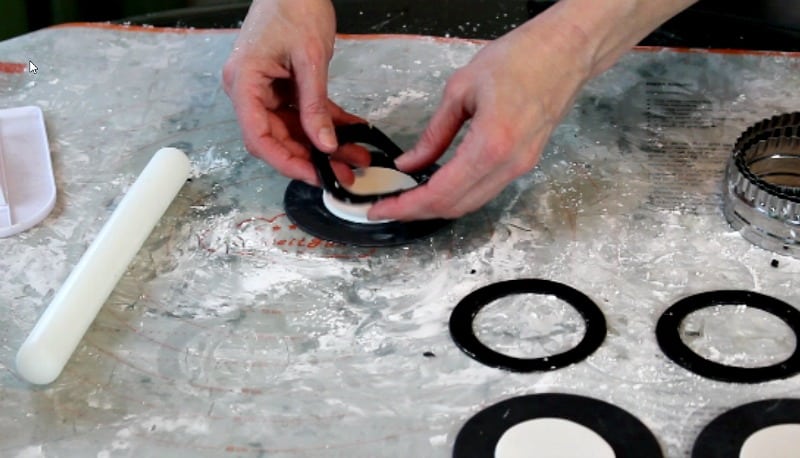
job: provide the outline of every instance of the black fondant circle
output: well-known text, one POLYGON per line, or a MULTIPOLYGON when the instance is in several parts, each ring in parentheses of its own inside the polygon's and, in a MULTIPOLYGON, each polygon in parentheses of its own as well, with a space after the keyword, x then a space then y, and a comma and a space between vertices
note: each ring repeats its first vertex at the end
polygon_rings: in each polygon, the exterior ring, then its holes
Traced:
POLYGON ((548 371, 566 366, 582 360, 599 348, 606 336, 606 321, 601 311, 591 299, 579 291, 567 285, 543 279, 517 279, 492 284, 481 288, 464 297, 455 307, 450 318, 449 325, 451 336, 458 347, 470 357, 488 366, 519 372, 548 371), (473 321, 482 308, 494 301, 507 295, 529 293, 555 296, 571 305, 581 316, 585 322, 585 333, 582 340, 574 347, 564 352, 546 357, 532 358, 517 358, 500 353, 483 344, 476 336, 473 326, 473 321))
POLYGON ((691 313, 704 308, 719 305, 744 305, 762 310, 779 318, 795 333, 796 342, 800 343, 800 311, 788 304, 775 298, 751 291, 735 290, 720 290, 701 293, 682 299, 665 311, 658 321, 656 328, 657 341, 664 354, 684 368, 701 376, 718 381, 738 383, 757 383, 786 378, 800 372, 800 345, 797 345, 793 353, 784 361, 768 366, 750 368, 725 365, 704 358, 696 353, 680 339, 680 323, 691 313))
MULTIPOLYGON (((605 440, 611 447, 617 458, 661 458, 663 454, 657 440, 650 430, 639 420, 627 411, 608 403, 591 398, 568 394, 549 393, 520 396, 502 401, 479 412, 466 422, 456 437, 453 452, 453 458, 494 457, 496 447, 504 433, 517 424, 539 418, 558 418, 568 420, 591 429, 605 440)), ((536 444, 532 443, 530 447, 535 448, 536 444)))
POLYGON ((322 190, 296 180, 290 183, 285 192, 284 199, 284 208, 288 218, 306 233, 323 240, 336 242, 348 245, 367 247, 377 247, 402 245, 433 234, 452 221, 439 219, 407 222, 393 222, 374 224, 363 224, 355 223, 338 218, 327 210, 322 199, 322 190))
POLYGON ((716 418, 703 429, 695 442, 692 452, 692 458, 722 458, 739 457, 741 449, 745 442, 753 433, 766 428, 782 424, 800 424, 800 399, 769 399, 739 406, 724 413, 716 418))

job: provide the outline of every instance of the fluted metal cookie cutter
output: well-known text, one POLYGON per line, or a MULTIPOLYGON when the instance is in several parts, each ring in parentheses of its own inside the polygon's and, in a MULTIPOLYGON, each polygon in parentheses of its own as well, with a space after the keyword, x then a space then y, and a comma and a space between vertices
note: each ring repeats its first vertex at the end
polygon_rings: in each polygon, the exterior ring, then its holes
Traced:
POLYGON ((745 239, 762 248, 785 255, 800 258, 800 111, 775 116, 761 121, 748 128, 737 140, 727 165, 724 195, 724 214, 733 228, 741 233, 745 239))

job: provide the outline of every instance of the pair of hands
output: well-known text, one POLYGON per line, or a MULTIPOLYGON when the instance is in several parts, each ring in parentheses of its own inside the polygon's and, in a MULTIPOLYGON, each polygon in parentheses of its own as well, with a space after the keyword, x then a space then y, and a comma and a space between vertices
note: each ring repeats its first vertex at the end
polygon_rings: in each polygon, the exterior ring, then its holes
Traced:
MULTIPOLYGON (((371 219, 413 220, 435 218, 456 218, 478 209, 497 195, 512 181, 534 167, 552 131, 569 108, 574 97, 589 75, 589 66, 580 56, 582 36, 543 15, 486 45, 469 64, 455 72, 447 82, 441 102, 417 144, 395 161, 401 171, 417 170, 432 164, 443 155, 463 125, 469 121, 468 130, 452 159, 442 166, 426 184, 399 196, 377 202, 368 214, 371 219)), ((246 18, 234 49, 223 70, 223 86, 234 104, 247 149, 286 176, 317 185, 318 179, 310 160, 310 144, 332 155, 337 175, 347 184, 354 178, 347 163, 362 166, 369 164, 369 153, 357 145, 337 145, 333 126, 364 121, 338 107, 327 95, 328 64, 332 56, 335 37, 335 14, 330 0, 255 0, 246 18)))

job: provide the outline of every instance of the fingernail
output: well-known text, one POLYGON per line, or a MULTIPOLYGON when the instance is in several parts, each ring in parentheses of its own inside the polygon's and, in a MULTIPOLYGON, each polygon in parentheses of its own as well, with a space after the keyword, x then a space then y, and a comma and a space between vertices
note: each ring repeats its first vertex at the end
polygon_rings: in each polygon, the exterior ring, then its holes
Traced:
POLYGON ((395 164, 398 168, 402 170, 405 169, 409 162, 409 156, 408 152, 406 152, 395 159, 395 164))
POLYGON ((320 142, 326 149, 333 150, 337 148, 337 141, 335 136, 331 128, 327 127, 324 127, 320 129, 318 136, 320 142))

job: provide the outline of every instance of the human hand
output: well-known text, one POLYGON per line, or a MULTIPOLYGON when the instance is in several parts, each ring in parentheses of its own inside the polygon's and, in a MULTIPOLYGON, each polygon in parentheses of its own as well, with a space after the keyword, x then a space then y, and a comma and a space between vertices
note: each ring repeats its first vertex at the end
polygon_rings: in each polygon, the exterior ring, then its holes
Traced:
POLYGON ((388 198, 375 204, 367 216, 374 220, 392 219, 407 220, 438 218, 455 218, 478 209, 500 193, 509 183, 535 166, 551 133, 570 108, 575 97, 585 82, 609 68, 632 46, 663 22, 696 0, 672 0, 665 2, 653 2, 649 0, 616 0, 605 2, 590 0, 561 0, 533 19, 484 47, 468 65, 454 73, 446 84, 442 100, 417 144, 395 161, 401 171, 417 170, 432 164, 442 156, 464 124, 470 121, 463 141, 457 146, 453 158, 440 168, 427 183, 393 198, 388 198))
POLYGON ((329 99, 327 93, 328 65, 332 56, 335 37, 335 15, 330 0, 255 0, 248 13, 230 56, 223 69, 223 87, 233 102, 242 132, 244 143, 250 153, 264 160, 284 175, 313 184, 319 184, 316 172, 310 161, 309 148, 312 144, 322 151, 332 154, 334 168, 340 180, 347 184, 352 182, 354 176, 346 163, 364 166, 369 164, 369 154, 366 149, 355 145, 338 145, 333 125, 363 122, 361 118, 349 114, 329 99))
POLYGON ((464 123, 471 120, 462 142, 457 146, 453 158, 441 167, 426 184, 393 198, 375 203, 368 218, 408 220, 435 218, 456 218, 479 208, 497 195, 512 181, 535 166, 552 131, 570 106, 575 95, 589 74, 583 60, 576 58, 574 38, 565 36, 566 32, 539 25, 534 20, 487 45, 479 51, 469 64, 455 72, 447 82, 441 102, 417 144, 395 162, 401 171, 417 170, 433 164, 447 149, 464 123))

